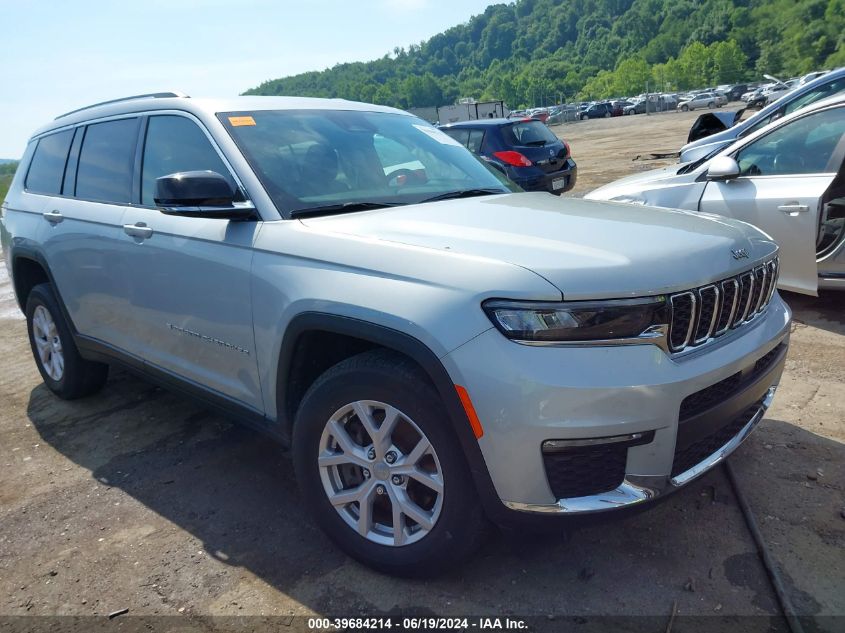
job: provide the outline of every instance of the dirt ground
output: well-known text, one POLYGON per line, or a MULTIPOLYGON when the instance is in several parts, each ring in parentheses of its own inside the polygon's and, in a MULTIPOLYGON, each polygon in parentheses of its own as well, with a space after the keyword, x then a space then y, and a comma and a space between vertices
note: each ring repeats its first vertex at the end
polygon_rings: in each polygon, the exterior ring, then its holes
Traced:
MULTIPOLYGON (((548 537, 494 533, 476 559, 451 575, 431 581, 396 580, 373 572, 340 554, 302 512, 289 456, 264 438, 125 373, 113 372, 103 393, 78 402, 60 402, 44 388, 30 354, 24 325, 2 270, 0 284, 0 616, 101 616, 89 621, 124 626, 135 616, 171 615, 179 630, 223 630, 242 622, 209 616, 258 615, 281 616, 282 630, 307 630, 302 615, 367 616, 410 613, 418 615, 534 616, 533 630, 586 630, 594 615, 651 616, 646 630, 665 631, 671 614, 722 616, 746 630, 786 630, 777 601, 723 469, 719 467, 648 512, 548 537), (104 616, 122 608, 129 612, 109 621, 104 616)), ((796 316, 786 371, 768 417, 730 460, 799 613, 810 618, 806 630, 842 630, 845 605, 845 293, 812 298, 786 294, 796 316)), ((678 150, 695 115, 667 114, 581 122, 554 128, 569 143, 580 169, 576 195, 628 173, 661 165, 660 161, 633 160, 654 151, 678 150)), ((597 629, 630 630, 633 620, 616 620, 597 629)), ((36 627, 40 619, 19 619, 17 631, 36 627)), ((161 630, 163 620, 153 620, 147 630, 161 630)))

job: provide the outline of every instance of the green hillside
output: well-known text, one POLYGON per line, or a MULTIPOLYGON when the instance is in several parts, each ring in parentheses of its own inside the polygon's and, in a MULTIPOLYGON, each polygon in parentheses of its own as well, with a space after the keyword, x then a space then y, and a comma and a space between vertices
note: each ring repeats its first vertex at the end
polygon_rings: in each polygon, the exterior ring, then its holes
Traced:
POLYGON ((19 163, 15 162, 3 162, 0 166, 0 201, 2 201, 5 197, 13 177, 19 163))
POLYGON ((461 97, 504 99, 512 108, 569 99, 641 93, 648 87, 677 90, 760 77, 762 72, 789 77, 817 69, 845 65, 845 0, 519 0, 513 3, 493 5, 464 24, 370 62, 338 64, 331 69, 267 81, 245 94, 338 97, 408 108, 450 103, 461 97))

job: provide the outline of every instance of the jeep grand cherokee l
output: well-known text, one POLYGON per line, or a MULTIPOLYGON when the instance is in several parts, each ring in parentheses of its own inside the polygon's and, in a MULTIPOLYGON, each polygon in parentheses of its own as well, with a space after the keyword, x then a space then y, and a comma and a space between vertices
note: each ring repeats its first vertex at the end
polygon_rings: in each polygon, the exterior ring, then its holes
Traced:
POLYGON ((194 396, 291 446, 303 504, 322 528, 351 556, 392 574, 431 574, 465 559, 475 548, 488 520, 516 524, 533 517, 548 520, 636 506, 679 488, 728 456, 764 416, 782 372, 791 314, 776 292, 777 247, 765 234, 740 221, 686 212, 509 191, 511 186, 451 138, 420 119, 391 108, 334 100, 252 97, 205 101, 161 92, 97 105, 59 117, 34 133, 2 209, 2 247, 20 307, 25 311, 32 351, 45 384, 60 398, 81 398, 102 388, 112 363, 194 396))

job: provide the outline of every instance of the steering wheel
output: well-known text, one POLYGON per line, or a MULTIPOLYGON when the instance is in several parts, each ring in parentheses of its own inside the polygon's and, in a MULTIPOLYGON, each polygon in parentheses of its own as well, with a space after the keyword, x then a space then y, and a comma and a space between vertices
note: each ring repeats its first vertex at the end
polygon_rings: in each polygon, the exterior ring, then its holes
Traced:
POLYGON ((783 174, 798 173, 803 173, 805 165, 805 160, 803 156, 797 152, 779 152, 774 156, 773 165, 775 173, 783 174))
POLYGON ((402 187, 407 185, 414 181, 424 181, 424 175, 421 176, 420 171, 404 168, 400 168, 388 174, 388 187, 402 187))

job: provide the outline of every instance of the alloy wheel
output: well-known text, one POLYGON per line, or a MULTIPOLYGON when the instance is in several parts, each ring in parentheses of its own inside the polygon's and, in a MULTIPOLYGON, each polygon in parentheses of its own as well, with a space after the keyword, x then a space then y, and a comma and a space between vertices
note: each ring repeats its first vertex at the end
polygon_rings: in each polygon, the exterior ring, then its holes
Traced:
POLYGON ((55 322, 50 313, 43 305, 37 305, 33 315, 32 322, 33 336, 41 363, 45 371, 52 380, 60 381, 64 373, 64 358, 61 341, 55 322))
POLYGON ((441 466, 435 450, 426 435, 412 419, 394 407, 382 402, 361 400, 341 407, 327 422, 321 436, 317 458, 323 488, 330 503, 349 526, 367 540, 381 545, 400 546, 411 544, 425 537, 436 525, 443 506, 444 484, 441 466))

